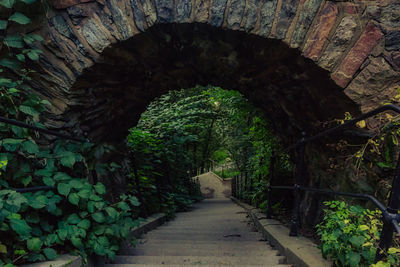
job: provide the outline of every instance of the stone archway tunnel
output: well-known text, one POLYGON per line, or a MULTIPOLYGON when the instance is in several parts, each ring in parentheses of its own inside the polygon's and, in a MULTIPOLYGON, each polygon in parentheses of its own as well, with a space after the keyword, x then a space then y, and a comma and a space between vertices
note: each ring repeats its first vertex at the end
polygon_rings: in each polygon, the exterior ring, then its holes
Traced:
POLYGON ((77 132, 85 131, 94 136, 104 136, 105 129, 113 126, 114 131, 108 139, 120 138, 122 133, 135 122, 147 103, 168 90, 190 86, 196 83, 218 85, 226 88, 239 90, 253 102, 271 115, 276 127, 286 137, 312 127, 316 122, 341 116, 344 111, 369 110, 394 94, 399 84, 400 54, 399 50, 400 4, 396 1, 370 1, 344 2, 313 0, 275 0, 269 1, 247 0, 108 0, 61 0, 52 2, 54 9, 49 11, 40 31, 46 39, 42 47, 44 54, 38 67, 39 79, 35 79, 34 86, 42 96, 49 99, 53 105, 52 114, 48 116, 48 125, 58 128, 74 126, 77 132))

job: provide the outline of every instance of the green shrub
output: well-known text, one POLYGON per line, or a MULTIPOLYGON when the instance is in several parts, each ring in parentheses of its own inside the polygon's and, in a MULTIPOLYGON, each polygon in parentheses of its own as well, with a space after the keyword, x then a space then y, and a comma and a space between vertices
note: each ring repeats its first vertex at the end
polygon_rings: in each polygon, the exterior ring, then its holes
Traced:
MULTIPOLYGON (((325 215, 323 221, 316 226, 317 232, 321 238, 321 243, 320 247, 325 258, 329 257, 337 266, 369 266, 373 264, 379 241, 380 233, 382 228, 381 213, 379 210, 372 211, 358 206, 351 206, 344 202, 340 201, 329 201, 324 203, 328 208, 324 209, 325 215)), ((400 250, 392 247, 389 251, 385 261, 380 262, 378 266, 399 266, 400 260, 399 256, 397 255, 400 250)))

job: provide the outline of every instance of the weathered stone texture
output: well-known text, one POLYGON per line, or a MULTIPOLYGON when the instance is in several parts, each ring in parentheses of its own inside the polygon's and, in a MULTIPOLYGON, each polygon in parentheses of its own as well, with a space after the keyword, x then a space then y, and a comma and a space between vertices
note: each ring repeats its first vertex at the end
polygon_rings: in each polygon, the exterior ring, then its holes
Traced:
POLYGON ((82 21, 82 20, 86 18, 90 15, 87 8, 83 8, 84 5, 75 5, 68 8, 67 7, 67 12, 71 20, 74 25, 79 25, 82 21))
POLYGON ((304 52, 304 56, 305 56, 315 61, 317 61, 321 55, 325 44, 330 33, 335 23, 338 13, 338 9, 336 5, 332 2, 327 2, 324 6, 319 15, 317 19, 317 22, 313 28, 305 45, 304 52))
POLYGON ((278 17, 276 29, 276 38, 279 39, 284 39, 286 36, 287 31, 291 23, 296 15, 297 9, 299 5, 300 0, 282 0, 282 5, 278 17))
POLYGON ((228 28, 235 30, 239 29, 242 19, 243 15, 246 5, 246 1, 244 0, 232 0, 231 3, 228 13, 227 18, 227 24, 228 28))
POLYGON ((262 36, 267 37, 270 33, 273 23, 275 16, 277 5, 278 0, 270 0, 264 2, 261 7, 260 14, 260 27, 259 34, 262 36))
POLYGON ((86 22, 82 27, 82 33, 86 40, 94 50, 100 53, 108 46, 112 43, 108 36, 105 32, 106 32, 106 30, 98 20, 94 19, 90 19, 86 21, 86 22))
POLYGON ((213 0, 213 4, 211 9, 211 13, 210 24, 213 26, 217 27, 221 26, 224 20, 224 15, 226 7, 227 1, 228 0, 213 0))
POLYGON ((147 25, 147 27, 151 27, 157 20, 157 15, 156 8, 151 0, 140 0, 142 4, 143 11, 146 19, 147 25))
POLYGON ((345 16, 341 21, 337 28, 335 33, 326 49, 324 51, 318 63, 318 65, 328 70, 332 70, 337 64, 340 59, 349 46, 353 38, 358 25, 353 16, 345 16))
POLYGON ((360 38, 341 63, 338 68, 331 76, 332 78, 339 86, 344 87, 350 82, 353 76, 370 53, 377 43, 383 36, 383 35, 379 28, 372 23, 369 23, 360 38))
POLYGON ((208 22, 209 14, 210 10, 211 0, 195 0, 195 8, 194 20, 197 22, 204 23, 208 22))
POLYGON ((247 4, 247 7, 243 16, 243 19, 241 25, 244 29, 245 31, 249 32, 255 28, 258 18, 258 10, 259 0, 248 0, 246 6, 247 4))
POLYGON ((400 30, 395 30, 397 31, 389 31, 385 36, 385 46, 386 50, 390 51, 395 50, 399 50, 400 48, 400 30))
POLYGON ((308 30, 311 25, 316 14, 322 2, 322 0, 309 0, 304 2, 304 4, 300 12, 301 12, 294 31, 291 41, 291 47, 300 47, 304 40, 308 30))
POLYGON ((92 61, 88 58, 84 47, 75 35, 71 28, 62 16, 57 15, 50 20, 50 24, 54 27, 50 27, 48 33, 52 41, 52 45, 48 44, 48 48, 51 49, 54 54, 68 62, 75 73, 77 75, 81 74, 84 69, 92 65, 92 61))
POLYGON ((191 14, 192 6, 192 1, 190 0, 177 0, 176 9, 175 21, 178 22, 187 22, 189 19, 191 14))
POLYGON ((51 4, 54 8, 59 9, 64 9, 78 4, 90 2, 94 2, 96 0, 51 0, 51 4))
POLYGON ((398 89, 393 87, 394 84, 399 84, 400 80, 400 73, 393 70, 391 67, 383 58, 379 57, 380 58, 374 58, 369 65, 364 68, 352 81, 349 86, 345 89, 345 93, 353 100, 362 106, 363 112, 367 111, 382 104, 381 101, 384 101, 390 98, 394 93, 393 89, 398 89))
POLYGON ((372 18, 379 22, 385 26, 392 27, 400 27, 400 3, 396 1, 397 2, 393 1, 394 3, 388 5, 383 7, 381 7, 374 5, 368 6, 366 10, 367 14, 372 18))
POLYGON ((141 31, 143 31, 145 30, 147 25, 146 18, 146 17, 142 9, 142 5, 140 1, 141 0, 131 0, 131 4, 133 12, 135 24, 137 28, 141 31))
POLYGON ((122 41, 132 37, 134 35, 134 31, 131 27, 127 17, 120 8, 117 2, 117 0, 110 0, 108 1, 107 2, 107 6, 111 13, 113 20, 115 23, 116 27, 120 33, 122 37, 122 41))
POLYGON ((172 0, 155 0, 156 7, 158 20, 161 23, 169 23, 173 22, 174 18, 174 1, 172 0))

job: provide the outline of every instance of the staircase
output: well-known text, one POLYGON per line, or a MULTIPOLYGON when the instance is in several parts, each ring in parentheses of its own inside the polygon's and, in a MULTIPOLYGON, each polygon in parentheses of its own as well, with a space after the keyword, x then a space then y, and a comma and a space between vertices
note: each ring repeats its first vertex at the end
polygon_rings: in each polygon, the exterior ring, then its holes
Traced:
POLYGON ((208 199, 196 204, 193 211, 178 214, 176 219, 144 235, 135 248, 129 247, 122 248, 112 264, 104 265, 109 267, 176 266, 188 266, 192 265, 211 266, 271 266, 282 267, 291 265, 284 265, 285 257, 279 255, 278 251, 272 249, 251 224, 244 210, 226 198, 221 199, 208 199))

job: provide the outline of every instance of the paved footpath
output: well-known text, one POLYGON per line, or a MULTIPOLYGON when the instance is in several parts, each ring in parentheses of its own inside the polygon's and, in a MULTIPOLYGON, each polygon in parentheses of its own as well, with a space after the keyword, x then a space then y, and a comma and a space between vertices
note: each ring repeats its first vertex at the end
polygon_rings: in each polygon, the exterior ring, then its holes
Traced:
POLYGON ((252 225, 244 210, 227 198, 221 199, 208 199, 194 205, 194 211, 178 213, 175 219, 144 235, 135 248, 125 248, 120 251, 113 264, 105 264, 109 267, 115 267, 184 266, 198 265, 203 266, 274 266, 279 267, 290 266, 285 264, 285 258, 279 255, 277 250, 273 250, 252 225))

